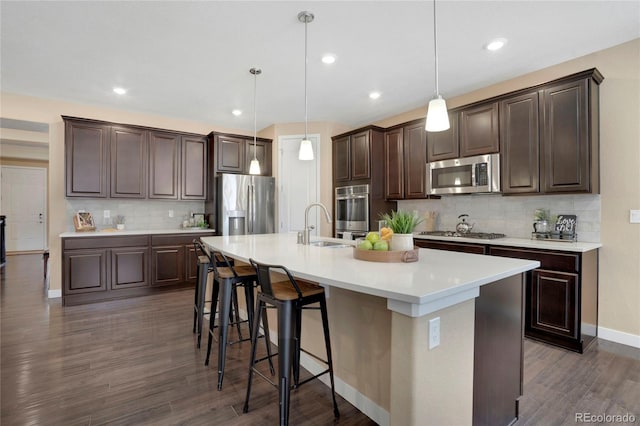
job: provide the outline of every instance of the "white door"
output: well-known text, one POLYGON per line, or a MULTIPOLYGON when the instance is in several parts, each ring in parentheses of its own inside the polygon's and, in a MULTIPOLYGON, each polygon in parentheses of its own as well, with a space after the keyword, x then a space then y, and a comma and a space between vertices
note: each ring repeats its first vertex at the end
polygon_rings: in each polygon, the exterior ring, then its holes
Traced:
POLYGON ((10 166, 2 166, 0 172, 1 187, 0 198, 0 210, 6 217, 6 251, 14 251, 44 250, 46 246, 46 186, 47 172, 46 168, 10 166))
MULTIPOLYGON (((312 142, 315 160, 307 161, 298 160, 299 143, 303 139, 303 135, 290 135, 278 137, 279 153, 278 169, 279 187, 278 203, 279 215, 279 232, 295 232, 304 229, 304 210, 311 203, 320 202, 319 177, 319 147, 320 139, 319 135, 308 135, 308 139, 312 142)), ((320 213, 318 208, 312 208, 309 213, 309 224, 316 227, 312 234, 317 236, 319 225, 318 219, 320 213)), ((326 207, 330 210, 330 206, 326 207)))

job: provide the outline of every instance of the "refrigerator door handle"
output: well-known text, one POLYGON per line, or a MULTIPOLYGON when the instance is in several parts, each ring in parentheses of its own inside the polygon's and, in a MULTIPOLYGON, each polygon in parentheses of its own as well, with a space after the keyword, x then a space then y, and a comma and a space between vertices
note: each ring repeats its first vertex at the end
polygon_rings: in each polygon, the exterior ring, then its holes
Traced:
POLYGON ((247 189, 248 191, 248 221, 247 219, 248 234, 253 234, 253 226, 254 216, 255 204, 254 206, 255 198, 254 189, 252 184, 249 184, 247 189))

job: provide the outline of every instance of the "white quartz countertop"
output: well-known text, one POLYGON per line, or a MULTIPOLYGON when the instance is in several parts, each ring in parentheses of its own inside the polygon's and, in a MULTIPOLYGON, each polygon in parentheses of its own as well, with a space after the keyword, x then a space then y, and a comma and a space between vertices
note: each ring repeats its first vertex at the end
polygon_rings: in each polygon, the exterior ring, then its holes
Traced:
POLYGON ((482 244, 486 244, 498 246, 508 246, 524 248, 530 248, 552 250, 576 252, 587 252, 602 247, 602 243, 584 242, 574 242, 535 240, 522 238, 511 238, 483 239, 459 237, 432 236, 426 235, 421 235, 416 233, 413 238, 430 240, 460 242, 482 244))
MULTIPOLYGON (((296 276, 323 284, 366 294, 387 298, 389 309, 411 316, 421 316, 478 296, 480 286, 533 269, 541 265, 536 261, 514 259, 427 249, 419 249, 419 261, 412 263, 382 263, 353 259, 353 247, 339 248, 308 246, 296 244, 296 234, 265 234, 257 235, 202 237, 202 241, 210 247, 242 261, 248 262, 250 258, 263 263, 284 265, 296 276)), ((344 241, 326 238, 314 238, 325 240, 344 241)))
POLYGON ((175 234, 188 234, 192 233, 215 232, 213 229, 201 228, 177 228, 173 229, 165 229, 143 230, 119 230, 113 229, 84 232, 65 232, 58 235, 62 238, 91 237, 127 236, 142 235, 175 234))

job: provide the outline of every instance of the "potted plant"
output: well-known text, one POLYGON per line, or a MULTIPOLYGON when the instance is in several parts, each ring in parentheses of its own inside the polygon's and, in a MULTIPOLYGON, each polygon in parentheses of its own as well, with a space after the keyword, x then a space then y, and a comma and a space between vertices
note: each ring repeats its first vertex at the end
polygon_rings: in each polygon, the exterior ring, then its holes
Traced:
POLYGON ((380 217, 387 222, 387 227, 393 231, 393 235, 391 239, 391 249, 396 251, 403 250, 411 250, 414 248, 413 239, 413 232, 416 226, 424 220, 411 213, 399 210, 397 211, 391 211, 391 214, 387 213, 384 214, 380 217))

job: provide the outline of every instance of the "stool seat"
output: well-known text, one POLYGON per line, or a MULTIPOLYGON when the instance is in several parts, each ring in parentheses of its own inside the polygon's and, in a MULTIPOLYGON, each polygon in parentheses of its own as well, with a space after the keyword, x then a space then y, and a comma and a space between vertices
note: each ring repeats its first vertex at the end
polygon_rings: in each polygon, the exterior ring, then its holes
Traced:
POLYGON ((217 267, 218 277, 221 279, 226 279, 241 278, 252 277, 255 281, 256 277, 256 273, 254 268, 249 265, 240 265, 236 266, 232 269, 229 267, 217 267))
MULTIPOLYGON (((273 298, 281 300, 295 300, 299 298, 299 296, 294 287, 292 287, 290 281, 284 281, 280 282, 275 282, 271 284, 272 286, 273 298)), ((324 288, 312 282, 296 279, 300 292, 303 298, 315 295, 319 295, 324 293, 324 288)))

